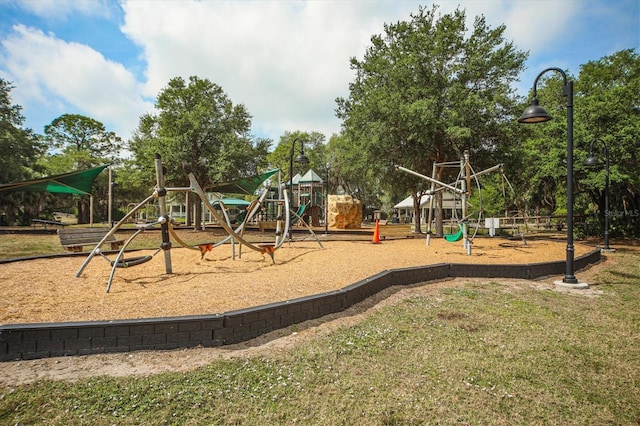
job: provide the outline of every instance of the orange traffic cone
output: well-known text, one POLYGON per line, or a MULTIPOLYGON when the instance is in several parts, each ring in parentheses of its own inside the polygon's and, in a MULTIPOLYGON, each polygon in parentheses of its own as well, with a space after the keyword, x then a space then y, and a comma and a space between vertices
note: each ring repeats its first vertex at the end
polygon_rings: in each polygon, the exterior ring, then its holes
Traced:
POLYGON ((375 244, 379 244, 380 242, 379 222, 379 220, 376 220, 373 236, 372 243, 375 244))

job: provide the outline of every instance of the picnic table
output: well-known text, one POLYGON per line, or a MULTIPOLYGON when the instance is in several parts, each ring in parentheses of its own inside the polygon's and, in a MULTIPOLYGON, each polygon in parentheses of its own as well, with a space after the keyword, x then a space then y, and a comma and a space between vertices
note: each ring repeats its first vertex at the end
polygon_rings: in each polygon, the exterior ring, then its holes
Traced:
POLYGON ((48 226, 58 226, 62 227, 66 226, 66 224, 58 221, 39 219, 32 219, 32 224, 34 227, 39 225, 43 226, 46 231, 47 227, 48 226))
MULTIPOLYGON (((100 242, 110 230, 109 228, 103 228, 97 227, 95 228, 61 228, 58 232, 61 244, 65 249, 74 252, 82 252, 84 246, 94 246, 100 242)), ((104 244, 110 244, 111 250, 118 250, 124 243, 124 239, 116 239, 112 233, 104 242, 104 244)))

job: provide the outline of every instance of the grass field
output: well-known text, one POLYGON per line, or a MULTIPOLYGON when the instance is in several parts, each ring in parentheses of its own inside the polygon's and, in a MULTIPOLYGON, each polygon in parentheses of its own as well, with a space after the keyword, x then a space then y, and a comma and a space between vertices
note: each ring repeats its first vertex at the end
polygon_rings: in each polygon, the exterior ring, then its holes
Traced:
MULTIPOLYGON (((396 425, 414 424, 517 425, 574 425, 637 424, 640 418, 640 272, 637 249, 621 248, 591 274, 589 296, 573 292, 557 292, 526 285, 513 285, 506 281, 474 280, 447 286, 385 306, 352 325, 346 325, 296 346, 257 356, 215 361, 208 366, 186 373, 168 373, 146 377, 112 378, 100 377, 72 382, 52 381, 0 388, 0 424, 183 425, 221 424, 396 425)), ((58 243, 55 234, 49 242, 34 243, 38 250, 58 243)))

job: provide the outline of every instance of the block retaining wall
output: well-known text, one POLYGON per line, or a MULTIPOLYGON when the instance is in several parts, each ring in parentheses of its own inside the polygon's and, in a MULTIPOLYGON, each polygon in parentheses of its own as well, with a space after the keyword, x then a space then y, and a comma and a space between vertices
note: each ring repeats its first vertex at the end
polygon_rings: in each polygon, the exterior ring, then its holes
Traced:
MULTIPOLYGON (((109 321, 99 321, 29 324, 12 324, 0 326, 0 361, 24 360, 50 357, 147 350, 166 350, 199 346, 210 347, 239 343, 281 328, 342 311, 391 286, 412 284, 457 277, 508 278, 532 279, 552 275, 562 275, 565 271, 565 261, 520 265, 439 264, 426 266, 387 270, 335 291, 249 308, 227 312, 222 314, 109 321)), ((601 260, 600 250, 596 250, 575 260, 575 267, 577 271, 601 260)))

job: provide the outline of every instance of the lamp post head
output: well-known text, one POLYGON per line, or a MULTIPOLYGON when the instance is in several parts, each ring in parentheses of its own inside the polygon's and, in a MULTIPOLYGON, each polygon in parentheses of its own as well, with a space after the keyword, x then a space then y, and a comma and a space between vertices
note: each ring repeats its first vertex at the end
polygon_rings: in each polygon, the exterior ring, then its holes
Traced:
POLYGON ((584 160, 583 165, 589 167, 598 167, 602 164, 601 163, 598 158, 590 153, 588 157, 584 160))
POLYGON ((294 160, 294 162, 301 164, 308 164, 309 162, 309 160, 307 156, 301 151, 296 157, 294 160))
POLYGON ((293 141, 291 146, 290 157, 291 162, 295 162, 301 164, 307 164, 309 163, 309 159, 305 156, 304 151, 304 141, 296 137, 293 141), (300 151, 298 155, 297 155, 295 159, 293 157, 295 146, 295 144, 298 140, 300 143, 300 151))
POLYGON ((554 117, 551 117, 543 107, 539 106, 537 96, 532 99, 531 105, 526 108, 521 117, 519 117, 517 121, 520 123, 529 123, 527 124, 545 122, 550 120, 554 117))

